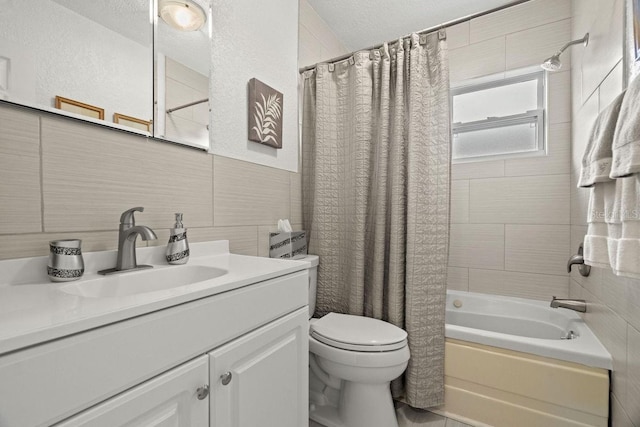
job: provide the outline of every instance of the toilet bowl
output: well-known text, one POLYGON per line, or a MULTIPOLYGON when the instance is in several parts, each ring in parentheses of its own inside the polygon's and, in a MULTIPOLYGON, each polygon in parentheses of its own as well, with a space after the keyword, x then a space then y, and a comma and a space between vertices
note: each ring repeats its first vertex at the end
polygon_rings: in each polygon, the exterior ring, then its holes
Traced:
MULTIPOLYGON (((384 321, 365 317, 334 313, 330 313, 319 319, 311 319, 309 335, 310 381, 310 418, 328 427, 398 427, 390 389, 390 382, 401 375, 407 367, 410 354, 405 331, 384 321)), ((311 317, 315 309, 316 276, 319 259, 315 254, 297 258, 309 264, 309 304, 311 317)))

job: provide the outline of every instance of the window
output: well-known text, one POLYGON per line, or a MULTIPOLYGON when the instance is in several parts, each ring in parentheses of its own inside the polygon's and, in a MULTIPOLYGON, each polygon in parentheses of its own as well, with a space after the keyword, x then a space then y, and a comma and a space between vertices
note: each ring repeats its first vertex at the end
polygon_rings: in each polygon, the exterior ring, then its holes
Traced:
POLYGON ((527 71, 504 78, 503 76, 470 84, 464 83, 451 89, 452 122, 452 159, 454 163, 541 155, 545 154, 544 127, 545 95, 545 71, 527 71))

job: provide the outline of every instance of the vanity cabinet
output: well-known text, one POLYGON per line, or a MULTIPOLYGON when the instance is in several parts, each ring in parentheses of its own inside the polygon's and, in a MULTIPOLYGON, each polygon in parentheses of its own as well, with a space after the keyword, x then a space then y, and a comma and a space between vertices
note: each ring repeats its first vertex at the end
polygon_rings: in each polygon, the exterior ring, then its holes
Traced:
POLYGON ((235 289, 90 329, 77 334, 53 340, 0 356, 0 427, 60 426, 177 426, 254 427, 258 425, 285 427, 299 427, 307 422, 308 400, 308 274, 304 270, 256 283, 246 283, 235 289), (202 388, 209 386, 209 393, 202 393, 202 388))
POLYGON ((300 427, 308 424, 308 372, 308 346, 300 343, 308 341, 308 309, 304 308, 291 315, 270 324, 235 341, 209 353, 212 396, 210 403, 211 427, 254 427, 259 426, 300 427))
POLYGON ((78 427, 82 426, 103 427, 128 426, 165 427, 171 426, 182 427, 199 427, 208 425, 209 413, 207 388, 208 380, 208 356, 202 356, 192 361, 186 363, 88 410, 57 425, 57 427, 78 427))

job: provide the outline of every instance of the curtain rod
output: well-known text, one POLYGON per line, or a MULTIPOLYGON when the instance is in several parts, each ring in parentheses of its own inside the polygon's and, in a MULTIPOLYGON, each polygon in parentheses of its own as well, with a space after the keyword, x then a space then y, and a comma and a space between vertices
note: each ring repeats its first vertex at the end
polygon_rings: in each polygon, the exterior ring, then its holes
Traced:
MULTIPOLYGON (((531 1, 529 0, 515 0, 509 3, 486 11, 473 14, 460 18, 442 23, 416 32, 418 34, 423 34, 433 32, 433 31, 449 27, 483 16, 514 6, 531 1)), ((335 63, 346 59, 352 56, 356 52, 351 52, 325 61, 321 61, 321 63, 335 63)), ((315 68, 318 64, 314 64, 299 69, 299 74, 315 68)), ((362 51, 378 49, 385 45, 382 43, 368 48, 358 49, 358 51, 362 51)), ((411 35, 411 33, 399 38, 403 39, 411 35)), ((393 43, 399 39, 395 39, 387 43, 393 43)))

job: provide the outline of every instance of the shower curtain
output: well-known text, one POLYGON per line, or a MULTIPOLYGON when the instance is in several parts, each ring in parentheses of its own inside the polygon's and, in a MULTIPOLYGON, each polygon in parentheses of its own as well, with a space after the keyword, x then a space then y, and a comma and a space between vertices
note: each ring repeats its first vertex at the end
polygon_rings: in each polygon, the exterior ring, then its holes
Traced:
POLYGON ((334 64, 320 64, 304 74, 302 140, 303 162, 303 222, 309 236, 309 252, 320 256, 316 315, 337 312, 368 316, 387 321, 407 331, 411 358, 403 380, 395 381, 392 388, 395 396, 404 395, 404 400, 413 407, 426 408, 444 403, 444 318, 449 234, 450 134, 448 66, 445 33, 441 31, 425 35, 415 34, 379 49, 358 52, 348 59, 334 64))

